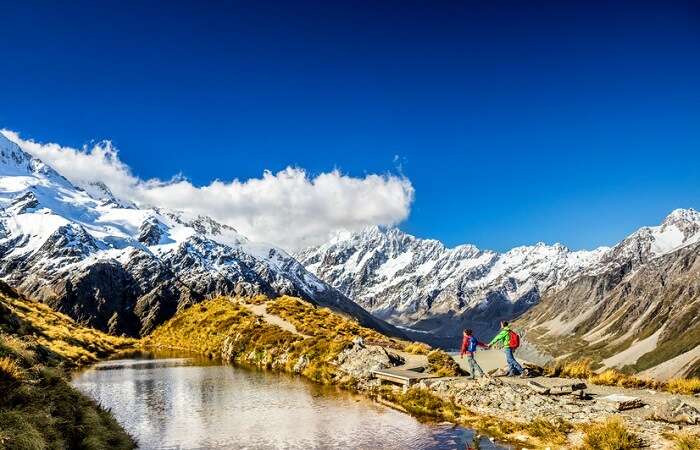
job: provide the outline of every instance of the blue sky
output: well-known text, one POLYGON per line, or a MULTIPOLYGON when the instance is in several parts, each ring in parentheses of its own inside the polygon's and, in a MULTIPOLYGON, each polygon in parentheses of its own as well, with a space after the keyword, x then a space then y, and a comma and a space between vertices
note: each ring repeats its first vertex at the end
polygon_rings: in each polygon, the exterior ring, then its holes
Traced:
POLYGON ((400 227, 421 237, 439 238, 450 245, 467 242, 500 250, 527 243, 559 241, 575 249, 614 243, 641 225, 656 224, 675 207, 700 207, 700 8, 696 2, 615 2, 616 6, 583 2, 434 1, 428 2, 231 2, 227 5, 174 2, 145 4, 72 2, 65 4, 14 2, 3 6, 0 127, 18 131, 23 137, 78 147, 93 140, 112 139, 122 159, 138 177, 166 179, 181 172, 198 186, 221 180, 259 178, 265 168, 275 172, 292 165, 316 174, 337 168, 356 178, 373 173, 403 173, 416 189, 411 215, 400 227))

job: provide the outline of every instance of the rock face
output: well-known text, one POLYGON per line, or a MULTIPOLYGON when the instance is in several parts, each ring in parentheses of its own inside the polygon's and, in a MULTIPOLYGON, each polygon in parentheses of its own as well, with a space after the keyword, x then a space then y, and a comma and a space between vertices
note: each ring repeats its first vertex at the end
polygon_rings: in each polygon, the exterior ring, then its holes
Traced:
POLYGON ((401 334, 398 330, 373 317, 342 294, 319 279, 281 249, 251 242, 232 228, 206 217, 157 208, 141 209, 130 203, 116 199, 105 185, 97 182, 83 188, 76 187, 49 166, 26 153, 0 133, 0 278, 25 295, 45 302, 85 324, 115 333, 137 336, 147 333, 184 306, 211 296, 240 294, 295 295, 349 314, 364 324, 391 334, 401 334))

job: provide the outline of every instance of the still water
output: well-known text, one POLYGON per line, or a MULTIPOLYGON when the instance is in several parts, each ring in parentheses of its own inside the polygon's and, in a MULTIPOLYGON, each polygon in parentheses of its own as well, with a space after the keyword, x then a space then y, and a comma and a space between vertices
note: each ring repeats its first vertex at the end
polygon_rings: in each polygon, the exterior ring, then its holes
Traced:
MULTIPOLYGON (((377 404, 361 396, 330 387, 316 385, 300 377, 216 364, 196 358, 137 358, 104 362, 76 375, 72 385, 113 411, 117 419, 137 440, 141 449, 261 449, 266 448, 317 449, 465 449, 472 440, 472 432, 466 428, 422 423, 407 415, 377 404)), ((503 449, 483 437, 480 441, 482 449, 503 449)))

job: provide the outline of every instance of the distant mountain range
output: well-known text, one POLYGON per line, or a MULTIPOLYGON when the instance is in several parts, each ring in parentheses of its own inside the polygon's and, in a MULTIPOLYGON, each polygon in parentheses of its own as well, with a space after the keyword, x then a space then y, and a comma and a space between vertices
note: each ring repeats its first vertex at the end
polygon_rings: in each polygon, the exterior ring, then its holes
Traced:
POLYGON ((588 251, 571 251, 561 244, 524 246, 502 253, 465 245, 447 249, 440 241, 417 238, 392 227, 371 227, 356 233, 339 233, 326 244, 289 254, 279 248, 250 241, 235 230, 208 217, 159 208, 140 208, 124 199, 116 198, 105 184, 98 182, 77 186, 0 134, 0 278, 24 295, 46 303, 82 323, 117 334, 145 335, 180 309, 214 295, 296 295, 356 318, 359 322, 388 334, 409 336, 444 347, 455 347, 462 329, 470 326, 486 339, 496 331, 498 320, 518 318, 516 324, 529 342, 551 356, 589 356, 604 365, 642 372, 662 378, 700 373, 700 215, 693 209, 674 210, 659 226, 641 228, 615 246, 588 251))
POLYGON ((85 186, 76 186, 46 164, 26 153, 0 133, 0 278, 24 295, 41 301, 85 324, 117 334, 144 335, 183 307, 208 297, 240 294, 295 295, 353 316, 363 324, 390 334, 402 334, 399 330, 372 316, 341 293, 317 278, 284 251, 272 246, 251 242, 232 228, 206 217, 157 208, 141 209, 128 202, 115 198, 104 183, 95 183, 85 186))
POLYGON ((695 371, 700 355, 700 327, 694 323, 699 316, 700 276, 696 259, 700 252, 700 213, 690 208, 673 211, 659 226, 641 228, 612 248, 601 248, 591 251, 571 251, 560 244, 517 247, 505 253, 483 250, 469 244, 447 249, 440 241, 419 239, 395 228, 371 227, 356 233, 341 233, 325 244, 298 252, 294 255, 306 268, 377 316, 394 324, 422 332, 426 341, 445 346, 455 346, 463 327, 470 327, 487 336, 494 334, 500 320, 522 317, 517 324, 532 342, 555 356, 579 351, 611 366, 647 371, 670 358, 677 357, 675 373, 695 371), (664 352, 665 357, 641 356, 678 339, 684 343, 664 352), (617 358, 613 356, 631 347, 628 353, 617 358), (556 345, 564 339, 569 345, 556 345))

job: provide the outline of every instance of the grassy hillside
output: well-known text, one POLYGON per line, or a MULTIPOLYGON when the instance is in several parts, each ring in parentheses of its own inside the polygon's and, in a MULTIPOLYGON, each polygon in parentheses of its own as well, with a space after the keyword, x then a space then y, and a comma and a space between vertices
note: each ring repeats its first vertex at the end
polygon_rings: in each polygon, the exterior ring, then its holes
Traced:
POLYGON ((55 312, 44 305, 21 298, 5 284, 0 283, 0 393, 0 449, 13 450, 70 449, 131 449, 136 445, 109 413, 71 387, 64 368, 88 364, 119 350, 132 347, 136 341, 111 336, 82 327, 64 315, 55 312))
POLYGON ((261 297, 237 300, 255 303, 266 302, 267 310, 291 322, 301 334, 296 334, 265 322, 243 305, 228 298, 221 297, 192 306, 156 329, 153 333, 144 339, 144 344, 148 346, 194 351, 208 356, 259 367, 300 373, 315 381, 323 383, 337 382, 340 376, 332 363, 340 352, 351 346, 353 336, 360 336, 391 346, 401 346, 405 344, 397 340, 388 338, 351 320, 331 312, 325 308, 316 308, 308 303, 292 297, 284 296, 273 301, 261 297))

